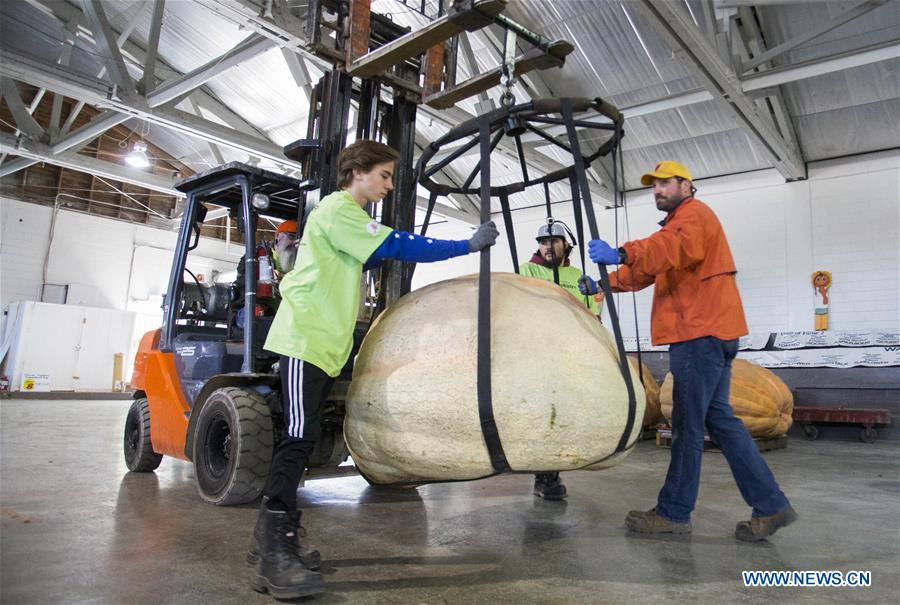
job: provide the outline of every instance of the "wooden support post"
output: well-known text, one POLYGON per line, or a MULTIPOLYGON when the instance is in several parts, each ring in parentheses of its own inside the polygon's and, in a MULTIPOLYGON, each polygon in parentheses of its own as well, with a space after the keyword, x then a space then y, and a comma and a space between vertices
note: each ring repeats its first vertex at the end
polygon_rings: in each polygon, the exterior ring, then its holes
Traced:
POLYGON ((473 0, 469 8, 438 18, 427 25, 373 51, 347 65, 347 72, 354 77, 367 78, 379 75, 393 66, 426 51, 430 48, 465 30, 475 30, 485 26, 506 7, 509 0, 473 0))
POLYGON ((365 56, 369 50, 371 15, 371 0, 350 0, 349 17, 349 39, 346 46, 346 70, 350 71, 353 63, 359 58, 365 56))
POLYGON ((445 43, 440 43, 428 49, 426 54, 425 65, 426 65, 423 92, 423 97, 427 97, 441 92, 444 78, 445 52, 445 43))

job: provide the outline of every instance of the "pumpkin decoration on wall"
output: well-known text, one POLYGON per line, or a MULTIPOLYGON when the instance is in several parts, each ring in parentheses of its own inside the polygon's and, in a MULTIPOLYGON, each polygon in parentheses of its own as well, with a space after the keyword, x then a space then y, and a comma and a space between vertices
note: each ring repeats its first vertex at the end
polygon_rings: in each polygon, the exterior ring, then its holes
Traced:
POLYGON ((811 279, 814 290, 815 300, 815 331, 827 330, 829 326, 828 315, 829 304, 828 291, 832 283, 832 278, 830 272, 824 271, 817 271, 812 274, 811 279))
MULTIPOLYGON (((791 391, 781 379, 768 369, 743 359, 734 359, 732 366, 732 371, 729 402, 733 408, 735 416, 743 422, 752 436, 762 438, 774 438, 785 434, 792 424, 793 398, 791 391)), ((673 397, 673 375, 668 372, 660 390, 660 401, 662 414, 671 421, 673 397)))

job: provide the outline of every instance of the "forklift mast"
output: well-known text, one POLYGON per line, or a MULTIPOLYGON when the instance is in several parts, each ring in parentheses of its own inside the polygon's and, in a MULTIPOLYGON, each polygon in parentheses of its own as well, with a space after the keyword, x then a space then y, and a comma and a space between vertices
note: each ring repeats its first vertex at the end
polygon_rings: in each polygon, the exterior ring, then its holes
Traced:
MULTIPOLYGON (((501 66, 457 84, 456 79, 458 36, 496 24, 506 31, 507 45, 515 51, 517 40, 530 46, 522 55, 506 57, 518 76, 535 69, 561 66, 573 47, 567 41, 549 41, 500 14, 510 0, 439 0, 435 5, 413 0, 403 2, 430 20, 429 24, 415 31, 371 10, 371 0, 309 0, 305 29, 308 50, 333 65, 312 91, 307 136, 284 147, 284 155, 303 164, 303 178, 317 184, 321 197, 337 189, 337 160, 347 142, 350 101, 357 102, 356 139, 375 139, 394 147, 400 155, 395 174, 395 188, 384 200, 378 220, 392 229, 413 231, 418 195, 414 169, 415 124, 418 105, 424 103, 436 108, 447 108, 464 99, 486 91, 500 83, 508 67, 501 66)), ((412 264, 389 260, 379 272, 375 316, 411 289, 412 264)))

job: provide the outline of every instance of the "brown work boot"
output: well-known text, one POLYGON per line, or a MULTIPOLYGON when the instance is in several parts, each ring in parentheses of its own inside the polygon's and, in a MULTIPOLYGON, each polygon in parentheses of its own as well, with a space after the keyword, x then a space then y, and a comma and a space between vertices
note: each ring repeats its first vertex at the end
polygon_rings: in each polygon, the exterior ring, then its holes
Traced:
POLYGON ((760 541, 775 533, 780 528, 788 525, 797 520, 798 515, 790 505, 785 509, 772 515, 763 517, 752 516, 749 521, 742 521, 737 524, 735 531, 735 537, 740 540, 744 541, 753 542, 760 541))
POLYGON ((648 511, 630 511, 627 516, 625 522, 627 529, 634 532, 645 533, 662 533, 687 534, 691 532, 691 522, 676 522, 667 520, 658 514, 654 508, 648 511))

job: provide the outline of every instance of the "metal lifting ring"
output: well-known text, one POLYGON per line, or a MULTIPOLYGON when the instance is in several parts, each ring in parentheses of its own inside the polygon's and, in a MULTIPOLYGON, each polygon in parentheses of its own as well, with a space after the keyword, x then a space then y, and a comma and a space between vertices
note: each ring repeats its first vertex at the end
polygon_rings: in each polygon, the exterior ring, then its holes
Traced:
MULTIPOLYGON (((562 99, 537 99, 522 104, 506 106, 505 102, 514 101, 511 93, 504 93, 501 99, 501 107, 484 116, 475 118, 455 127, 442 137, 426 146, 418 162, 416 174, 421 185, 438 196, 453 194, 478 195, 481 189, 473 183, 480 170, 480 164, 472 170, 462 185, 449 185, 436 182, 432 177, 479 143, 479 122, 483 119, 489 120, 491 133, 490 150, 494 150, 505 135, 515 139, 522 179, 512 184, 501 186, 491 186, 491 196, 508 195, 520 192, 533 185, 555 182, 570 176, 571 169, 567 167, 537 178, 529 176, 521 135, 530 132, 571 153, 572 149, 566 136, 556 138, 541 128, 550 125, 566 125, 566 120, 562 116, 562 99), (464 141, 453 148, 450 154, 436 162, 431 159, 441 150, 447 148, 458 141, 464 141)), ((571 120, 572 125, 580 131, 587 129, 610 132, 609 136, 593 154, 583 156, 585 168, 598 158, 607 154, 617 146, 623 135, 624 118, 615 106, 600 99, 570 98, 572 113, 594 112, 610 121, 597 121, 590 118, 571 120)))

